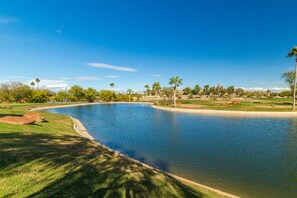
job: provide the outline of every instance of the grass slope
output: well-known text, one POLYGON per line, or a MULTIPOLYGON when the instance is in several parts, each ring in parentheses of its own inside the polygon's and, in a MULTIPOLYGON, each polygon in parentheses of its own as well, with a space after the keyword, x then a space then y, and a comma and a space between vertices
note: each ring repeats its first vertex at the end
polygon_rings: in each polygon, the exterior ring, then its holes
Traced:
MULTIPOLYGON (((79 136, 72 128, 72 122, 70 118, 66 116, 49 113, 43 113, 48 121, 29 126, 22 126, 0 123, 0 197, 220 197, 220 196, 198 187, 188 186, 173 178, 138 164, 109 151, 86 139, 79 136)), ((0 116, 11 115, 21 115, 25 113, 25 109, 39 105, 33 104, 12 105, 13 109, 0 109, 0 116)))
MULTIPOLYGON (((177 107, 180 108, 202 109, 207 110, 220 110, 241 111, 257 111, 270 112, 268 111, 275 112, 288 112, 292 111, 292 103, 291 99, 265 99, 260 100, 248 101, 243 101, 239 104, 234 105, 230 104, 227 106, 222 106, 221 104, 225 103, 227 101, 216 101, 210 100, 212 101, 202 100, 178 100, 179 105, 178 103, 177 107)), ((160 101, 160 105, 163 106, 171 106, 169 101, 160 101)))

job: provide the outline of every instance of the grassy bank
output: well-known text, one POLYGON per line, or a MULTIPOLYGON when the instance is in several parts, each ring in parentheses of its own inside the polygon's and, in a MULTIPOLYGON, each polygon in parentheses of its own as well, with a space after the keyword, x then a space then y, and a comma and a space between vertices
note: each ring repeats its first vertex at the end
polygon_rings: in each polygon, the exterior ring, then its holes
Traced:
MULTIPOLYGON (((73 123, 69 117, 50 113, 43 113, 48 122, 39 123, 29 126, 22 126, 0 123, 0 197, 86 197, 90 196, 103 197, 220 197, 219 195, 195 186, 189 186, 173 178, 131 161, 103 148, 80 136, 72 128, 73 123)), ((7 115, 23 115, 27 108, 35 106, 42 106, 37 104, 20 104, 18 105, 12 105, 12 109, 0 109, 0 117, 7 115)))
MULTIPOLYGON (((178 100, 178 104, 177 107, 180 108, 194 109, 215 110, 220 110, 241 111, 257 111, 270 112, 268 111, 275 112, 285 112, 292 111, 292 100, 290 99, 260 99, 262 100, 241 101, 240 104, 233 104, 229 101, 199 100, 178 100)), ((160 105, 163 106, 167 106, 165 107, 173 106, 167 101, 160 101, 160 105)))

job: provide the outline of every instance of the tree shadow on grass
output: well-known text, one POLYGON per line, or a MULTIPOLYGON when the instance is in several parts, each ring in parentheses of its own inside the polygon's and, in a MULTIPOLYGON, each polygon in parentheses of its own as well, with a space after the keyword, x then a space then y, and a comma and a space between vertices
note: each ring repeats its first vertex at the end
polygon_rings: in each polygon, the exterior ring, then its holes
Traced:
MULTIPOLYGON (((24 170, 29 164, 30 170, 30 174, 36 174, 40 175, 39 181, 31 181, 31 183, 41 186, 29 194, 29 197, 203 197, 203 195, 173 178, 165 175, 134 162, 104 148, 84 138, 78 136, 45 134, 10 132, 0 132, 0 178, 5 179, 18 174, 20 172, 29 170, 24 170), (46 186, 39 182, 41 181, 46 181, 46 186), (37 168, 43 166, 42 170, 37 168)), ((23 188, 16 189, 14 195, 17 196, 27 190, 25 185, 23 188)), ((12 196, 14 193, 5 195, 3 196, 12 196)), ((8 185, 15 185, 11 183, 8 185)))

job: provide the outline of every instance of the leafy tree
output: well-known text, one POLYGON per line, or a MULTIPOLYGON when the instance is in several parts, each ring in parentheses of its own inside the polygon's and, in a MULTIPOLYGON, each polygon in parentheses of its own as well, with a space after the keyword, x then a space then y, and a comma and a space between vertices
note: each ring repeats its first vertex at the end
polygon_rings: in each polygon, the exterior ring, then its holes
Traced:
POLYGON ((130 99, 131 95, 133 92, 133 90, 132 89, 128 89, 127 92, 129 96, 129 103, 131 100, 130 99))
POLYGON ((59 91, 56 95, 55 100, 61 102, 67 102, 67 100, 71 99, 69 97, 69 93, 68 95, 67 91, 59 91))
POLYGON ((48 101, 49 100, 49 96, 48 98, 46 91, 42 90, 36 90, 33 92, 32 101, 32 102, 37 103, 44 103, 48 101))
POLYGON ((208 93, 216 94, 216 87, 210 87, 208 93))
POLYGON ((234 93, 235 92, 235 88, 232 84, 232 86, 229 86, 226 91, 227 91, 227 92, 229 95, 234 93))
POLYGON ((173 89, 170 87, 163 87, 161 92, 164 97, 171 98, 173 93, 173 89))
POLYGON ((296 46, 292 48, 291 51, 290 50, 287 56, 290 57, 295 57, 296 66, 295 69, 295 73, 293 85, 293 105, 292 109, 294 110, 296 109, 295 105, 296 107, 296 87, 297 71, 297 46, 296 46))
POLYGON ((294 86, 294 84, 295 72, 284 72, 282 75, 282 79, 284 79, 285 83, 289 85, 290 88, 293 92, 294 86))
POLYGON ((12 82, 11 85, 11 94, 13 101, 18 102, 27 102, 31 99, 32 95, 32 91, 30 87, 19 82, 12 82))
POLYGON ((173 86, 174 95, 173 93, 174 106, 176 107, 176 94, 177 86, 178 88, 181 84, 182 86, 182 79, 181 79, 177 76, 175 77, 170 78, 169 84, 173 86))
POLYGON ((159 82, 154 82, 152 86, 152 89, 156 96, 157 103, 159 106, 159 95, 161 88, 161 86, 159 82))
POLYGON ((238 96, 242 97, 245 93, 245 91, 241 88, 237 88, 235 91, 238 96))
POLYGON ((192 89, 189 87, 187 87, 183 89, 184 96, 185 95, 193 94, 192 93, 192 89))
POLYGON ((85 91, 84 89, 84 93, 85 99, 89 102, 94 102, 96 98, 97 92, 95 89, 89 87, 89 89, 88 87, 85 91))
POLYGON ((210 85, 204 85, 204 89, 203 90, 204 94, 208 95, 210 93, 209 89, 210 85))
MULTIPOLYGON (((110 86, 112 90, 114 90, 115 84, 114 83, 110 83, 110 86)), ((113 101, 113 97, 112 95, 111 101, 113 101)))
POLYGON ((194 95, 198 95, 200 93, 201 89, 202 88, 198 85, 195 85, 194 90, 193 88, 192 92, 194 95))
POLYGON ((281 91, 283 92, 279 93, 279 96, 283 97, 287 97, 292 96, 292 91, 281 91))
POLYGON ((114 91, 108 90, 100 90, 99 93, 99 98, 100 96, 101 100, 108 101, 108 102, 112 101, 112 99, 116 97, 116 95, 114 91))
POLYGON ((82 87, 75 85, 76 86, 72 86, 69 90, 68 92, 73 96, 74 96, 75 100, 77 101, 81 101, 83 99, 84 95, 84 89, 82 87))
POLYGON ((2 83, 0 87, 0 99, 1 101, 10 102, 11 100, 11 87, 9 83, 2 83))

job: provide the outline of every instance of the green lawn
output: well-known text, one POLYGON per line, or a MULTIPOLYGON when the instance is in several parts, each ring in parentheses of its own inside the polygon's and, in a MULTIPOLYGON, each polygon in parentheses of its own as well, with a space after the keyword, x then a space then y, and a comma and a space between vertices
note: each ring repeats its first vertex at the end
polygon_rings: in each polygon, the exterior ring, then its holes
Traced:
MULTIPOLYGON (((78 135, 72 128, 72 122, 70 118, 66 116, 49 113, 43 113, 48 121, 29 126, 22 126, 0 123, 0 197, 113 197, 221 197, 218 195, 197 187, 189 186, 173 178, 153 170, 131 161, 105 149, 78 135)), ((0 109, 0 117, 7 115, 23 115, 27 108, 35 106, 44 106, 44 104, 19 104, 11 106, 14 109, 0 109)))
MULTIPOLYGON (((178 100, 177 103, 178 103, 177 107, 182 108, 200 109, 219 110, 241 111, 262 111, 266 112, 268 111, 279 112, 292 111, 292 100, 290 99, 285 99, 281 98, 283 99, 263 99, 248 101, 243 101, 239 104, 234 105, 230 104, 226 106, 221 105, 227 102, 232 103, 229 101, 218 101, 210 100, 212 101, 202 100, 178 100)), ((167 101, 160 101, 160 105, 163 106, 173 106, 167 101)))

